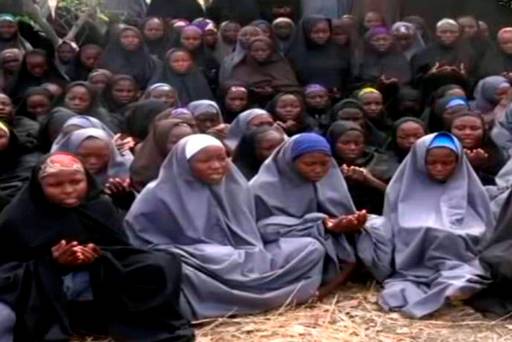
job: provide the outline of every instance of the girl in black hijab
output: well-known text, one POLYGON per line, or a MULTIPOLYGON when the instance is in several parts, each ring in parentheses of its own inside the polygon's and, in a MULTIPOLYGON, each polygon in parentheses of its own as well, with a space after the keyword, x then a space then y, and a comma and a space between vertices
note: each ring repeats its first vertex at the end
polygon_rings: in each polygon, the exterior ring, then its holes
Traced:
POLYGON ((53 94, 49 90, 41 86, 36 87, 28 88, 23 97, 22 101, 16 110, 16 117, 23 116, 29 118, 35 121, 42 122, 49 113, 53 107, 55 98, 53 94))
POLYGON ((87 307, 91 310, 88 318, 95 328, 93 332, 107 334, 116 339, 155 341, 164 339, 180 341, 193 341, 193 333, 187 322, 177 309, 180 291, 181 266, 178 258, 171 253, 148 252, 131 246, 112 203, 103 196, 81 162, 75 156, 65 153, 55 153, 44 159, 40 166, 35 168, 29 184, 4 212, 0 218, 0 234, 2 246, 0 257, 0 299, 14 310, 18 318, 14 330, 14 339, 23 341, 50 340, 66 340, 84 328, 79 321, 87 307))
POLYGON ((159 100, 149 99, 150 100, 145 100, 134 103, 128 106, 123 119, 122 132, 131 137, 138 143, 144 140, 148 134, 149 128, 158 114, 160 114, 170 108, 168 106, 165 102, 159 100))
POLYGON ((148 48, 145 44, 142 34, 136 27, 126 26, 120 29, 118 34, 110 41, 105 50, 98 67, 104 68, 115 74, 124 74, 131 75, 137 82, 140 88, 145 88, 157 71, 159 67, 158 59, 152 56, 148 48))
POLYGON ((21 144, 27 149, 32 150, 37 146, 37 138, 39 127, 39 123, 24 116, 17 116, 12 101, 6 94, 0 93, 0 121, 9 126, 16 134, 21 144))
POLYGON ((133 77, 128 75, 124 75, 116 75, 111 78, 103 92, 102 104, 105 108, 114 118, 117 123, 121 122, 127 107, 138 100, 139 94, 139 88, 137 83, 133 77))
POLYGON ((405 117, 396 121, 394 124, 390 140, 386 147, 386 149, 393 158, 395 159, 396 163, 401 164, 410 151, 415 142, 427 134, 424 122, 418 118, 412 117, 405 117))
POLYGON ((507 27, 499 30, 497 37, 497 44, 487 49, 482 61, 479 64, 477 75, 478 79, 481 79, 488 76, 502 75, 508 79, 512 79, 512 27, 507 27))
POLYGON ((185 19, 190 22, 199 17, 204 17, 204 11, 200 3, 196 0, 152 0, 147 11, 147 16, 156 16, 168 19, 185 19))
POLYGON ((296 36, 288 57, 298 76, 299 80, 302 84, 318 83, 328 88, 331 93, 339 95, 344 89, 347 84, 350 77, 351 64, 350 59, 350 51, 342 48, 331 41, 331 21, 325 17, 313 16, 311 17, 305 17, 302 21, 296 32, 296 36))
POLYGON ((172 44, 171 38, 168 26, 165 20, 160 17, 147 17, 141 25, 141 29, 144 39, 145 43, 149 50, 151 54, 161 60, 164 60, 166 52, 171 48, 172 44))
POLYGON ((273 98, 269 103, 266 109, 273 117, 277 125, 281 127, 289 137, 302 133, 313 131, 314 125, 313 121, 306 113, 306 109, 304 101, 302 97, 295 93, 280 93, 273 98))

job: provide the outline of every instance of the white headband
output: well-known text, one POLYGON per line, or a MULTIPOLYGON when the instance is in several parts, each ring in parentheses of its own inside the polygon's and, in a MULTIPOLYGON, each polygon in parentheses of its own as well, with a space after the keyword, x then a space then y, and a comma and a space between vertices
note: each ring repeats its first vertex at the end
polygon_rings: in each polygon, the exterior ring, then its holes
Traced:
POLYGON ((207 147, 213 146, 220 147, 224 147, 222 143, 217 139, 209 135, 205 134, 195 134, 185 138, 186 139, 185 144, 185 156, 188 161, 196 154, 203 149, 207 147))
POLYGON ((460 28, 459 24, 454 20, 449 18, 445 18, 441 20, 436 24, 436 29, 439 29, 444 26, 453 26, 459 28, 460 28))

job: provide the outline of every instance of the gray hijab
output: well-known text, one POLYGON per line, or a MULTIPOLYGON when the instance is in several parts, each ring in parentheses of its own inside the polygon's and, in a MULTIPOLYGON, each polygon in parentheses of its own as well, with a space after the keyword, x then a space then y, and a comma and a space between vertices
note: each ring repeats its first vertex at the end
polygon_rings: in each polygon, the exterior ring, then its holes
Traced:
POLYGON ((195 100, 197 101, 193 101, 188 104, 187 109, 190 111, 194 118, 198 116, 199 115, 206 113, 215 113, 219 116, 220 122, 224 122, 223 121, 222 113, 220 108, 217 104, 216 102, 209 100, 195 100))
POLYGON ((109 145, 111 152, 111 157, 107 169, 102 174, 94 175, 94 177, 100 185, 105 185, 109 178, 120 178, 125 179, 129 178, 129 172, 130 162, 126 161, 113 144, 111 139, 107 133, 101 129, 95 128, 84 128, 73 132, 59 142, 60 143, 52 145, 52 152, 57 151, 61 151, 76 154, 83 141, 89 138, 96 138, 105 142, 109 145))
POLYGON ((315 240, 307 238, 275 239, 271 241, 266 237, 261 235, 256 226, 253 199, 247 183, 241 173, 229 162, 230 170, 220 184, 208 185, 199 181, 192 175, 186 150, 206 139, 204 135, 198 134, 182 139, 164 161, 158 178, 147 186, 138 197, 126 217, 125 224, 132 243, 140 246, 173 251, 182 256, 183 268, 182 297, 181 308, 185 315, 193 319, 239 314, 254 313, 281 306, 288 300, 304 302, 314 294, 321 282, 324 251, 315 240))
POLYGON ((224 142, 232 151, 235 150, 243 136, 250 128, 250 121, 254 118, 258 116, 263 115, 271 116, 268 112, 262 109, 254 108, 241 113, 237 116, 231 124, 228 132, 227 137, 224 142))
POLYGON ((384 289, 380 297, 380 303, 386 310, 398 310, 413 317, 422 317, 437 310, 448 300, 475 293, 487 284, 486 274, 477 260, 478 253, 494 226, 489 197, 465 156, 462 147, 452 135, 459 157, 455 173, 447 182, 441 183, 431 180, 427 174, 425 163, 427 152, 438 133, 426 136, 418 140, 396 173, 387 189, 384 215, 386 222, 392 229, 394 253, 394 274, 384 282, 384 289))

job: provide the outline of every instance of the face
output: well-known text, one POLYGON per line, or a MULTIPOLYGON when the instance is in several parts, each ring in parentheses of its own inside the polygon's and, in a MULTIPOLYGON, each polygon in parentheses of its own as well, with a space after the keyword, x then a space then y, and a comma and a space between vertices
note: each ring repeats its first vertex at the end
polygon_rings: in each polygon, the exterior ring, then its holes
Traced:
POLYGON ((351 163, 355 161, 363 155, 365 148, 364 137, 361 132, 352 130, 353 131, 348 131, 338 138, 336 145, 336 152, 338 156, 342 158, 345 162, 351 163))
POLYGON ((325 45, 328 41, 329 40, 331 35, 331 31, 329 23, 326 21, 321 21, 317 23, 316 23, 312 29, 309 35, 309 37, 315 44, 320 45, 325 45))
POLYGON ((203 37, 204 44, 208 47, 213 48, 216 46, 218 38, 217 32, 212 30, 206 30, 203 37))
POLYGON ((0 151, 3 151, 7 149, 9 145, 9 136, 8 132, 4 131, 5 130, 0 130, 0 151))
POLYGON ((329 105, 329 96, 327 91, 316 91, 318 92, 313 92, 306 94, 305 99, 306 102, 309 107, 316 109, 324 109, 328 107, 329 105))
POLYGON ((167 153, 170 153, 176 144, 182 139, 190 135, 194 134, 194 132, 191 127, 185 124, 180 125, 176 126, 169 132, 169 134, 166 146, 167 153))
POLYGON ((436 35, 441 44, 445 46, 451 46, 455 44, 458 39, 460 35, 459 29, 457 27, 450 25, 445 25, 447 26, 442 26, 436 30, 436 35))
POLYGON ((227 94, 226 93, 225 104, 226 108, 231 111, 235 112, 239 112, 245 109, 248 105, 248 93, 247 91, 235 90, 229 90, 227 94))
POLYGON ((120 42, 123 48, 128 51, 135 51, 139 49, 141 45, 142 44, 141 39, 138 33, 132 30, 125 30, 121 33, 120 38, 120 42))
POLYGON ((363 128, 365 123, 364 119, 364 115, 360 110, 353 108, 348 108, 341 110, 337 115, 338 119, 341 120, 353 122, 357 124, 363 128))
POLYGON ((399 148, 404 151, 409 151, 416 142, 418 140, 426 134, 422 126, 417 123, 409 121, 404 123, 398 127, 396 134, 396 143, 399 148))
POLYGON ((80 54, 80 60, 82 65, 91 70, 95 68, 98 62, 102 52, 103 51, 99 48, 90 48, 83 50, 80 54))
POLYGON ((327 154, 316 152, 311 153, 307 153, 298 158, 294 163, 294 165, 298 173, 306 180, 314 183, 318 182, 325 177, 328 173, 330 169, 331 165, 331 157, 327 154))
POLYGON ((191 56, 187 53, 182 51, 174 53, 169 57, 169 62, 171 67, 176 73, 180 74, 184 74, 188 72, 192 67, 193 63, 191 56))
POLYGON ((2 58, 2 62, 1 66, 5 71, 16 72, 21 68, 22 60, 23 59, 18 56, 12 55, 6 55, 8 56, 2 58))
POLYGON ((92 98, 89 92, 85 87, 81 86, 77 86, 70 89, 67 93, 65 97, 65 103, 66 107, 76 113, 82 114, 87 112, 91 105, 92 98))
POLYGON ((169 107, 173 107, 176 105, 177 101, 177 97, 176 92, 170 89, 166 88, 158 88, 152 91, 151 90, 150 97, 151 99, 155 99, 163 102, 169 107))
POLYGON ((376 28, 374 27, 384 26, 384 22, 382 17, 379 13, 375 12, 368 12, 365 17, 364 20, 364 25, 367 29, 376 28))
POLYGON ((426 161, 425 163, 427 171, 428 176, 433 180, 439 182, 445 182, 455 173, 457 166, 458 158, 456 154, 451 150, 447 148, 433 148, 428 151, 426 157, 426 161))
POLYGON ((380 34, 382 35, 377 35, 373 37, 370 41, 370 43, 374 49, 378 52, 383 53, 388 51, 391 47, 393 40, 393 39, 390 35, 384 34, 380 34))
POLYGON ((120 80, 113 85, 112 90, 112 97, 117 103, 122 104, 127 104, 132 102, 136 100, 137 94, 137 89, 133 81, 129 80, 120 80))
POLYGON ((476 36, 478 32, 479 29, 477 20, 471 17, 463 17, 458 20, 458 24, 460 25, 462 33, 464 38, 471 38, 476 36))
POLYGON ((381 94, 377 93, 369 93, 361 96, 360 100, 366 114, 368 118, 374 119, 380 117, 383 109, 383 99, 381 94))
POLYGON ((509 101, 512 87, 510 85, 506 84, 499 87, 496 92, 496 98, 500 100, 501 101, 509 101))
POLYGON ((469 149, 475 149, 480 147, 482 143, 484 136, 484 126, 482 121, 478 118, 470 116, 463 116, 453 120, 452 124, 451 131, 459 140, 462 144, 464 148, 469 149))
POLYGON ((18 26, 15 22, 7 21, 0 21, 0 39, 8 40, 14 38, 18 31, 18 26))
POLYGON ((44 56, 40 55, 28 55, 26 58, 26 63, 27 69, 29 73, 36 77, 40 77, 44 76, 48 69, 47 59, 44 56))
POLYGON ((83 141, 80 145, 77 151, 77 155, 83 163, 85 168, 93 175, 98 174, 105 170, 107 167, 111 157, 111 152, 109 144, 106 142, 96 138, 90 138, 83 141))
POLYGON ((109 78, 105 75, 101 74, 97 74, 89 78, 88 81, 100 94, 106 88, 109 81, 109 78))
POLYGON ((345 46, 349 43, 349 39, 350 39, 349 35, 345 30, 333 28, 332 35, 332 40, 337 44, 341 46, 345 46))
POLYGON ((411 47, 414 41, 414 37, 412 34, 403 32, 399 32, 394 34, 395 39, 398 43, 402 50, 406 50, 411 47))
POLYGON ((238 36, 239 33, 241 28, 239 24, 231 23, 230 23, 223 26, 222 27, 220 32, 221 32, 222 39, 227 43, 232 44, 236 43, 238 36))
POLYGON ((278 118, 279 120, 284 122, 289 121, 295 121, 299 119, 302 111, 303 110, 301 102, 296 96, 289 94, 283 96, 277 101, 276 108, 276 113, 274 113, 278 118))
POLYGON ((192 29, 185 29, 182 31, 181 38, 181 43, 183 47, 189 51, 193 51, 200 47, 200 46, 202 42, 202 35, 198 30, 192 29))
POLYGON ((274 32, 277 37, 281 39, 285 39, 289 38, 292 34, 293 30, 293 28, 291 24, 286 22, 280 22, 274 25, 273 26, 274 32))
POLYGON ((192 174, 196 178, 200 181, 209 185, 215 185, 221 182, 229 171, 229 164, 227 154, 225 148, 217 146, 211 146, 203 149, 191 158, 189 162, 192 174))
POLYGON ((36 117, 40 117, 48 114, 51 109, 51 104, 50 99, 43 95, 33 95, 28 97, 26 101, 27 111, 32 114, 36 117))
POLYGON ((256 142, 255 146, 256 150, 255 151, 255 155, 258 161, 262 162, 266 160, 285 140, 284 135, 272 130, 265 133, 260 136, 256 142))
POLYGON ((196 116, 196 121, 197 127, 200 133, 205 133, 209 130, 217 126, 221 123, 219 116, 217 113, 203 113, 196 116))
POLYGON ((13 112, 13 106, 11 100, 7 95, 3 94, 0 93, 0 118, 2 118, 8 121, 12 119, 14 113, 13 112))
POLYGON ((512 32, 505 32, 507 33, 500 34, 498 37, 498 41, 500 48, 505 54, 512 55, 512 32))
POLYGON ((57 52, 59 60, 63 62, 64 63, 69 63, 73 58, 76 54, 76 52, 70 45, 66 44, 62 44, 58 47, 57 52))
POLYGON ((63 207, 72 208, 78 206, 85 198, 87 194, 87 179, 84 173, 78 171, 66 170, 61 170, 61 171, 48 175, 39 180, 44 194, 48 201, 55 204, 63 207))
POLYGON ((266 43, 262 42, 256 42, 251 45, 249 52, 250 56, 258 63, 262 63, 266 61, 270 58, 272 52, 270 47, 266 43))
POLYGON ((265 114, 261 114, 256 116, 249 121, 249 126, 252 128, 260 127, 264 126, 268 126, 270 127, 274 125, 274 121, 270 115, 265 114))
POLYGON ((241 46, 246 49, 249 47, 250 43, 251 40, 262 35, 262 31, 256 27, 254 27, 248 26, 250 27, 245 27, 241 29, 238 37, 238 40, 241 46))
POLYGON ((151 18, 153 19, 148 20, 145 25, 143 31, 144 36, 150 41, 158 40, 164 36, 164 23, 160 20, 156 18, 151 18))

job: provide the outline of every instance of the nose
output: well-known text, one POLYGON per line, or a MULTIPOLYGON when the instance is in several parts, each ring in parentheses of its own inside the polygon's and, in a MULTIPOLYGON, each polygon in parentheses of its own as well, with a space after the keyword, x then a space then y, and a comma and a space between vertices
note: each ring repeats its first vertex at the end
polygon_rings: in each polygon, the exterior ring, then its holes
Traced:
POLYGON ((62 191, 63 194, 68 195, 72 193, 73 191, 73 187, 68 184, 67 184, 63 186, 62 191))

